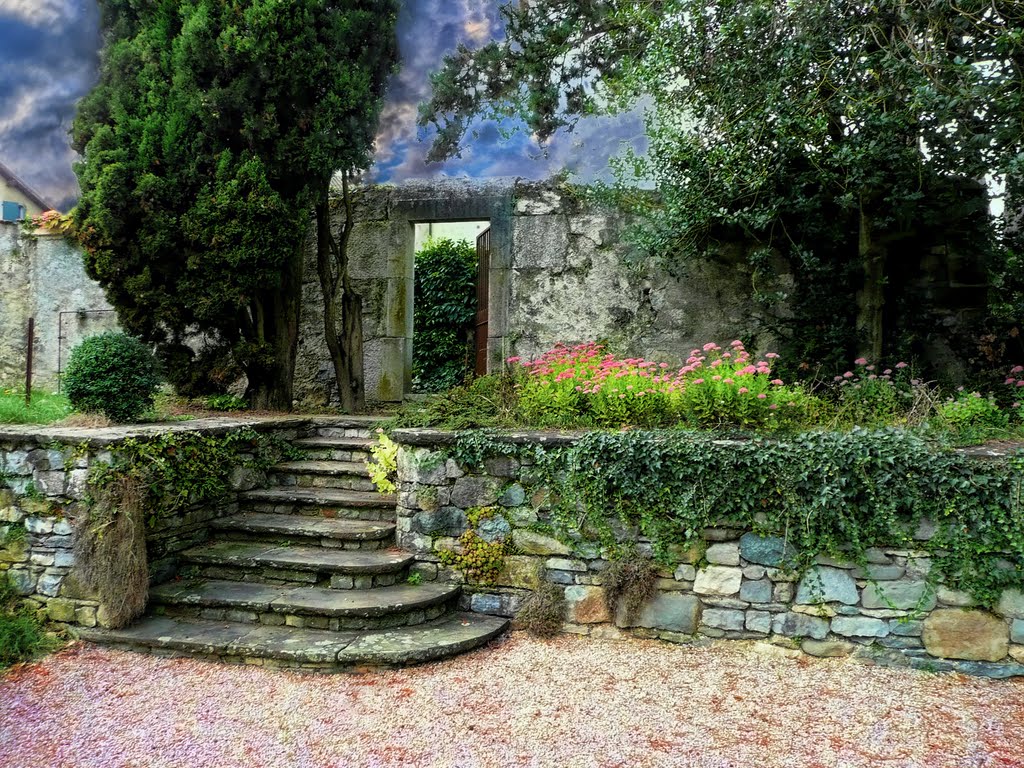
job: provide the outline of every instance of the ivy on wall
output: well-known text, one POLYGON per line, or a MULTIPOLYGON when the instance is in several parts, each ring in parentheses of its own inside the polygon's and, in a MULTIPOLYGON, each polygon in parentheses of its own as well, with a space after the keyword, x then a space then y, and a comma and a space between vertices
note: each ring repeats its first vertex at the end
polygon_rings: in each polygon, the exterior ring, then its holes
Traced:
POLYGON ((785 537, 794 549, 788 567, 798 572, 806 570, 820 553, 866 566, 870 547, 901 547, 924 551, 932 560, 931 578, 971 593, 981 604, 992 605, 1004 588, 1024 586, 1024 455, 992 460, 972 459, 911 432, 896 430, 855 430, 849 433, 810 432, 785 440, 722 441, 706 435, 673 431, 588 432, 570 445, 546 447, 539 444, 513 445, 484 432, 461 434, 452 452, 456 461, 475 467, 492 455, 513 455, 530 464, 538 488, 546 488, 550 503, 549 524, 567 543, 596 542, 614 558, 624 538, 649 537, 657 560, 671 565, 676 551, 702 541, 705 527, 725 526, 785 537))

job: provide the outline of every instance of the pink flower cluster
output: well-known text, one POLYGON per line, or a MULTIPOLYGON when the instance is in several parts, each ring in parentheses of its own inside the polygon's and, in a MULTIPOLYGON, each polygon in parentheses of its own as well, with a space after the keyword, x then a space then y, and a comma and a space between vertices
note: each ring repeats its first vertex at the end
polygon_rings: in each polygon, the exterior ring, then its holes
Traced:
MULTIPOLYGON (((602 345, 592 342, 571 346, 559 344, 535 360, 522 361, 519 357, 508 358, 508 362, 521 364, 530 377, 546 379, 553 383, 575 382, 575 391, 590 395, 598 394, 639 397, 679 392, 688 387, 720 382, 727 385, 735 385, 747 377, 771 375, 770 361, 780 357, 775 353, 768 353, 755 362, 740 340, 734 340, 724 349, 712 341, 692 351, 685 364, 677 370, 671 370, 667 362, 658 363, 640 358, 619 359, 606 351, 602 345)), ((769 381, 772 386, 783 386, 783 380, 776 378, 769 381)), ((738 394, 748 394, 751 390, 746 386, 739 386, 738 394)), ((758 392, 757 398, 763 400, 767 396, 758 392)))

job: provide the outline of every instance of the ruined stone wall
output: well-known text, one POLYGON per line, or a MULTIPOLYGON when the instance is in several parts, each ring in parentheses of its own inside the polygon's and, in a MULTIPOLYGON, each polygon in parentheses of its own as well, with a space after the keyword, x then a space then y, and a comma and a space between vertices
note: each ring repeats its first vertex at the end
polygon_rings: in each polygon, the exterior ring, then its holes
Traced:
MULTIPOLYGON (((463 574, 442 567, 439 552, 460 549, 459 537, 472 527, 466 514, 473 510, 480 520, 474 530, 486 541, 505 540, 514 554, 505 554, 502 571, 493 585, 464 584, 463 609, 513 617, 525 598, 544 583, 558 585, 565 597, 564 632, 602 637, 655 637, 675 642, 698 642, 707 637, 770 642, 817 656, 852 656, 868 662, 1003 677, 1024 675, 1024 592, 1006 589, 992 611, 977 607, 969 594, 947 588, 933 577, 929 552, 903 546, 869 549, 866 567, 821 556, 809 572, 797 575, 784 566, 790 546, 781 538, 721 527, 705 529, 703 545, 677 551, 678 566, 660 571, 655 594, 636 616, 609 613, 605 603, 603 573, 610 563, 599 543, 582 540, 568 543, 543 532, 551 519, 545 491, 536 486, 534 469, 526 460, 502 456, 488 459, 480 469, 461 466, 447 455, 452 433, 398 429, 394 436, 399 443, 398 545, 415 554, 419 563, 414 569, 424 580, 447 579, 464 582, 463 574)), ((570 438, 540 434, 516 436, 518 441, 536 440, 547 445, 570 438)), ((931 525, 923 524, 914 538, 922 542, 932 535, 931 525)), ((641 537, 635 544, 638 553, 651 555, 651 544, 641 537)))
MULTIPOLYGON (((365 302, 363 315, 368 399, 392 403, 408 392, 414 339, 412 324, 414 257, 414 225, 419 222, 489 219, 492 245, 489 275, 488 357, 490 370, 497 370, 508 356, 536 356, 559 342, 572 344, 597 339, 607 340, 623 353, 684 360, 694 345, 743 337, 753 349, 768 342, 761 329, 760 311, 751 300, 751 270, 738 258, 728 254, 673 275, 659 265, 630 266, 624 233, 628 222, 620 211, 585 202, 569 187, 499 178, 485 182, 435 181, 360 189, 355 210, 355 227, 350 243, 352 274, 365 302)), ((315 242, 309 241, 300 346, 296 378, 296 398, 301 402, 319 406, 336 401, 330 364, 323 341, 322 304, 315 263, 315 242)))
POLYGON ((56 388, 58 367, 65 365, 71 349, 86 336, 117 328, 116 318, 100 287, 86 276, 79 249, 61 236, 47 233, 24 234, 20 224, 0 223, 0 386, 24 386, 27 320, 35 317, 35 341, 33 353, 33 387, 56 388))

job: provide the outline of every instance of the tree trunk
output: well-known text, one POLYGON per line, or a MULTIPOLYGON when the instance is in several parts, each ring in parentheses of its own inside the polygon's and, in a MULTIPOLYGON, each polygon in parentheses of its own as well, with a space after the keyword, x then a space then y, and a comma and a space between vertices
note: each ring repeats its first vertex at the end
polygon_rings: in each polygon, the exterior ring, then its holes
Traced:
POLYGON ((859 255, 863 271, 863 285, 858 294, 857 334, 859 355, 874 363, 880 362, 883 352, 885 291, 887 248, 876 240, 873 224, 873 218, 862 197, 860 206, 859 221, 859 255))
POLYGON ((335 375, 342 411, 357 414, 365 409, 365 395, 363 365, 362 298, 354 290, 348 271, 348 245, 353 225, 352 207, 347 172, 343 174, 343 201, 345 216, 339 238, 335 239, 331 230, 330 210, 326 188, 316 209, 317 227, 317 265, 324 305, 324 322, 325 338, 335 375), (341 338, 339 338, 339 304, 341 311, 341 338))
POLYGON ((253 409, 287 411, 292 410, 294 373, 299 331, 304 250, 304 245, 297 249, 284 268, 280 284, 259 294, 253 303, 253 342, 264 349, 266 356, 251 362, 246 369, 248 379, 247 398, 253 409))

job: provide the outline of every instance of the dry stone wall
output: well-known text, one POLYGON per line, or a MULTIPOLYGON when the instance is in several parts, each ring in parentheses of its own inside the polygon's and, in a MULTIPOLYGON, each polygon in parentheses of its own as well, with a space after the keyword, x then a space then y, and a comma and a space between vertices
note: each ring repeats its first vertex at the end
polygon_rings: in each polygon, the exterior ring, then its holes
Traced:
MULTIPOLYGON (((36 606, 41 618, 85 626, 106 626, 105 611, 96 596, 85 589, 77 573, 74 553, 77 525, 85 511, 89 471, 94 465, 116 462, 125 440, 144 438, 171 431, 219 434, 243 426, 274 431, 284 438, 295 437, 297 427, 290 421, 244 424, 228 420, 209 419, 200 424, 94 429, 0 427, 0 578, 8 578, 17 593, 36 606)), ((231 473, 232 493, 212 504, 191 504, 169 516, 155 516, 147 523, 146 544, 151 583, 159 583, 175 576, 181 552, 206 540, 211 520, 238 512, 236 492, 253 488, 264 480, 242 465, 252 456, 239 452, 238 465, 231 473)))
MULTIPOLYGON (((526 596, 545 582, 562 586, 566 603, 563 631, 601 637, 642 636, 681 642, 698 642, 703 638, 761 640, 798 648, 814 656, 856 656, 869 661, 1000 677, 1024 675, 1024 592, 1007 589, 992 612, 977 607, 969 594, 950 589, 931 578, 932 563, 926 551, 902 547, 870 549, 866 568, 820 556, 814 568, 799 576, 785 568, 789 547, 785 539, 725 528, 705 529, 706 546, 677 551, 678 567, 659 572, 656 594, 636 616, 610 615, 606 606, 602 573, 610 564, 599 544, 588 542, 568 544, 540 531, 549 520, 545 494, 535 486, 530 465, 514 458, 493 458, 473 473, 448 457, 451 433, 399 429, 394 436, 402 446, 399 455, 398 538, 400 546, 416 554, 423 578, 463 580, 461 574, 441 566, 439 552, 459 548, 459 538, 470 526, 467 514, 480 508, 491 508, 474 530, 486 541, 507 540, 514 554, 506 555, 501 573, 493 585, 466 584, 464 607, 482 613, 513 617, 526 596)), ((916 537, 923 542, 932 535, 928 525, 922 525, 916 537)), ((650 555, 650 544, 641 538, 637 549, 650 555)))

